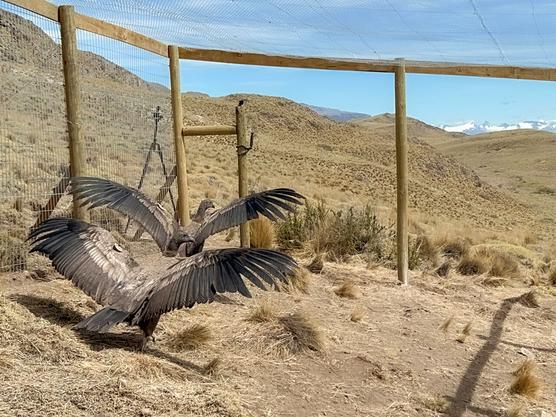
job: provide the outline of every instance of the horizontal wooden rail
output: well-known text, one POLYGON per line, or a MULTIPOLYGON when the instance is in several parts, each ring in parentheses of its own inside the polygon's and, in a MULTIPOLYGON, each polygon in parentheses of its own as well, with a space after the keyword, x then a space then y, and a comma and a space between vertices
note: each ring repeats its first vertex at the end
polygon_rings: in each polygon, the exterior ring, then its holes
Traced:
MULTIPOLYGON (((275 55, 189 48, 180 48, 180 58, 192 60, 265 66, 336 70, 375 72, 394 72, 399 63, 393 60, 357 60, 334 58, 304 57, 299 56, 275 55)), ((407 73, 450 75, 505 78, 556 81, 556 68, 527 67, 471 64, 444 62, 414 61, 407 60, 405 68, 407 73)))
POLYGON ((140 48, 164 57, 168 57, 168 45, 143 35, 116 25, 87 16, 77 13, 75 15, 76 26, 80 29, 117 40, 140 48))
MULTIPOLYGON (((179 48, 179 57, 182 59, 250 65, 353 71, 378 72, 394 72, 397 64, 394 60, 362 60, 335 58, 309 57, 236 52, 219 50, 188 48, 179 48)), ((469 76, 556 81, 556 68, 491 65, 424 61, 406 61, 406 73, 469 76)), ((112 38, 168 58, 167 45, 154 39, 122 27, 87 16, 76 14, 76 24, 77 28, 112 38)), ((46 0, 4 0, 10 3, 28 10, 55 21, 58 20, 57 7, 46 0)))
POLYGON ((191 136, 214 135, 235 135, 237 132, 236 126, 218 125, 211 126, 187 126, 182 129, 182 136, 191 136))
POLYGON ((6 2, 25 9, 31 11, 44 17, 54 21, 58 21, 58 7, 50 2, 43 0, 4 0, 6 2))
MULTIPOLYGON (((123 27, 81 14, 76 13, 74 14, 76 28, 124 42, 137 47, 168 58, 168 45, 123 27)), ((58 7, 51 3, 45 0, 4 0, 9 3, 31 11, 54 21, 58 21, 58 7)))

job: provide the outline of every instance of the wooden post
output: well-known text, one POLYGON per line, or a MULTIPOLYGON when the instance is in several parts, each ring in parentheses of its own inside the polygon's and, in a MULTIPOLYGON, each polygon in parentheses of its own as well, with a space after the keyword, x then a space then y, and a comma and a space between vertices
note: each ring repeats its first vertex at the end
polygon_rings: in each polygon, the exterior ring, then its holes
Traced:
POLYGON ((397 183, 397 261, 398 279, 402 285, 408 285, 408 227, 407 204, 408 189, 407 150, 407 131, 406 108, 405 65, 404 60, 400 59, 395 69, 395 95, 396 117, 396 161, 397 183))
MULTIPOLYGON (((61 34, 65 97, 66 107, 66 115, 69 139, 69 147, 70 169, 71 176, 80 176, 84 175, 84 161, 80 119, 80 88, 79 77, 78 56, 74 10, 73 6, 60 6, 58 10, 61 34)), ((86 209, 74 203, 73 206, 73 217, 79 219, 87 219, 86 209)))
MULTIPOLYGON (((247 153, 249 149, 248 132, 245 113, 245 101, 241 100, 236 108, 237 147, 238 161, 238 189, 240 198, 246 196, 248 192, 247 165, 247 153)), ((249 222, 240 225, 240 241, 241 247, 249 247, 250 243, 249 222)))
POLYGON ((182 225, 186 225, 190 223, 188 189, 185 145, 182 136, 183 123, 180 78, 179 59, 179 51, 177 46, 170 45, 168 48, 171 84, 171 96, 173 120, 174 145, 176 157, 178 198, 178 205, 177 209, 179 216, 179 220, 182 225))

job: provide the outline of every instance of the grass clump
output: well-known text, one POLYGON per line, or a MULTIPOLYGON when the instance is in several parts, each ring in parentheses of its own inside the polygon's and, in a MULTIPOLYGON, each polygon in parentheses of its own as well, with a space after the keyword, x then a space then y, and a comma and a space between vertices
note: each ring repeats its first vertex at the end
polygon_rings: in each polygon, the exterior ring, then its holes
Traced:
POLYGON ((299 292, 305 294, 309 293, 310 280, 311 282, 310 274, 306 268, 298 267, 295 272, 288 277, 288 280, 281 285, 281 289, 289 293, 299 292))
POLYGON ((451 316, 445 320, 439 327, 438 329, 445 333, 448 333, 449 329, 451 326, 454 320, 454 316, 451 316))
POLYGON ((361 297, 361 292, 359 288, 355 284, 352 280, 347 279, 339 286, 334 289, 334 293, 338 296, 343 298, 356 299, 361 297))
POLYGON ((330 259, 344 261, 353 255, 364 254, 376 261, 392 262, 395 258, 395 232, 392 227, 382 224, 377 216, 368 205, 362 209, 350 208, 346 210, 332 211, 321 201, 316 204, 307 202, 304 209, 289 215, 286 221, 279 224, 277 232, 277 240, 281 246, 287 249, 302 248, 309 245, 316 254, 325 252, 330 259))
POLYGON ((209 328, 206 326, 198 324, 194 324, 183 330, 171 336, 168 341, 167 344, 172 350, 177 351, 191 350, 196 349, 206 344, 210 340, 212 339, 212 334, 209 328))
POLYGON ((251 322, 258 323, 271 322, 277 318, 277 313, 269 302, 263 302, 253 308, 247 318, 247 320, 251 322))
POLYGON ((510 393, 520 395, 532 399, 536 399, 541 391, 542 385, 542 381, 534 373, 536 366, 534 362, 530 359, 526 359, 513 373, 514 379, 509 389, 510 393))
POLYGON ((471 321, 467 323, 466 324, 456 339, 456 341, 461 342, 459 343, 464 343, 469 335, 471 334, 473 324, 471 321))
POLYGON ((484 274, 488 270, 488 266, 484 259, 471 254, 467 253, 462 258, 458 264, 456 269, 460 274, 468 276, 484 274))
POLYGON ((292 314, 280 317, 278 321, 283 329, 276 335, 277 341, 277 350, 295 354, 309 351, 315 351, 319 352, 323 350, 324 346, 324 339, 322 334, 309 317, 299 311, 292 314))
POLYGON ((360 322, 365 316, 365 311, 362 307, 356 306, 352 312, 350 316, 350 321, 355 322, 360 322))
POLYGON ((274 227, 272 223, 268 218, 264 217, 260 217, 256 219, 249 222, 250 240, 250 244, 252 248, 258 248, 269 249, 274 246, 275 232, 274 227))

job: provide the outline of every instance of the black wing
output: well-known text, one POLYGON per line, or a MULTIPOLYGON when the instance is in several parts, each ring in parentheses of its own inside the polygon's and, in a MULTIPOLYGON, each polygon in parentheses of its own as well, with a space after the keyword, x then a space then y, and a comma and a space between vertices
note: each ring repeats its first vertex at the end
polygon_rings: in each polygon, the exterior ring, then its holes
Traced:
POLYGON ((295 260, 289 256, 273 250, 263 249, 235 248, 205 251, 184 259, 173 266, 165 277, 154 287, 140 316, 145 319, 184 307, 190 307, 197 303, 204 303, 212 301, 216 293, 233 292, 238 292, 247 297, 252 297, 244 282, 245 278, 262 289, 266 289, 263 281, 270 285, 286 280, 289 275, 293 273, 298 266, 295 260))
POLYGON ((71 181, 73 194, 77 200, 81 201, 81 206, 89 205, 89 209, 97 207, 106 206, 128 216, 140 224, 153 238, 161 250, 165 251, 170 240, 177 231, 179 227, 171 215, 159 204, 148 197, 138 190, 109 180, 95 177, 73 177, 71 181))
POLYGON ((117 303, 124 305, 129 292, 139 285, 137 278, 140 268, 127 251, 118 245, 113 236, 107 231, 83 221, 65 218, 53 218, 45 221, 31 232, 28 239, 31 243, 31 252, 39 252, 48 256, 56 270, 70 280, 98 303, 102 305, 107 305, 117 303))
POLYGON ((256 193, 236 200, 221 209, 215 211, 208 216, 199 227, 194 236, 196 242, 200 244, 210 236, 227 229, 257 218, 262 215, 274 221, 280 219, 284 220, 285 216, 282 210, 290 212, 295 211, 295 205, 302 205, 305 197, 291 189, 285 188, 279 188, 256 193))

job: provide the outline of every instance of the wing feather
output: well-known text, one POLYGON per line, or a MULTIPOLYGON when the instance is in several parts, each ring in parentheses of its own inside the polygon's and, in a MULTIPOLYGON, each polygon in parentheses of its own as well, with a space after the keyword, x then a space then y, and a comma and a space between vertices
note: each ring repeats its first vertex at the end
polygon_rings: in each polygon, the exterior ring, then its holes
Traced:
POLYGON ((305 197, 291 189, 284 188, 280 188, 257 193, 238 199, 219 210, 214 211, 204 220, 195 233, 195 239, 197 243, 202 243, 211 235, 242 224, 249 220, 257 219, 260 214, 274 221, 285 218, 283 211, 292 212, 295 210, 295 205, 303 204, 305 197))
POLYGON ((137 264, 125 250, 115 249, 117 243, 113 237, 108 231, 79 220, 63 218, 47 219, 31 232, 28 238, 31 242, 31 252, 39 252, 49 257, 55 269, 71 281, 101 305, 116 304, 123 304, 127 300, 131 300, 133 291, 141 282, 136 278, 141 270, 137 264))
POLYGON ((161 250, 165 251, 170 240, 177 232, 179 227, 171 215, 159 204, 148 197, 138 190, 109 180, 95 177, 75 177, 71 179, 73 196, 79 201, 81 206, 86 206, 90 209, 105 206, 128 216, 142 226, 153 238, 161 250))
POLYGON ((215 293, 232 292, 238 292, 247 297, 251 296, 250 292, 245 283, 245 278, 260 288, 267 289, 262 281, 272 285, 279 281, 285 281, 287 277, 284 271, 289 271, 292 265, 297 265, 293 258, 275 251, 266 249, 231 248, 205 251, 187 258, 174 265, 152 290, 141 314, 141 318, 149 318, 172 310, 212 301, 215 293))

